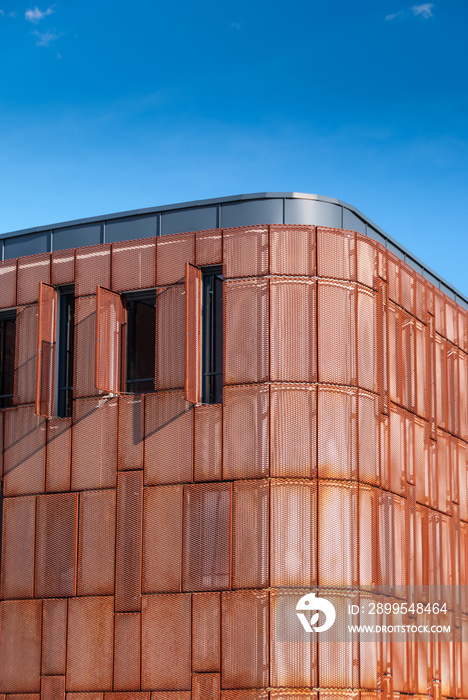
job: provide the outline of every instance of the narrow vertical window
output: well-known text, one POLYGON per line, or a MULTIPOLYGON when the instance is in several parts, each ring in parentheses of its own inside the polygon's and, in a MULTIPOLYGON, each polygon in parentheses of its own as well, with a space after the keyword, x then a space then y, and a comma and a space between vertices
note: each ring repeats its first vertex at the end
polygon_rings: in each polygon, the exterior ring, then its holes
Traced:
POLYGON ((155 375, 155 333, 156 315, 155 311, 156 301, 156 293, 154 289, 149 291, 126 295, 127 331, 125 392, 130 393, 146 393, 154 391, 155 375))
POLYGON ((14 368, 16 337, 16 311, 7 311, 0 313, 0 408, 5 408, 13 405, 13 401, 14 368))
POLYGON ((223 389, 223 288, 222 267, 206 268, 202 270, 202 388, 201 395, 202 403, 210 404, 215 403, 222 403, 223 389))
POLYGON ((74 362, 74 327, 75 307, 74 286, 67 286, 59 289, 58 306, 58 330, 57 334, 58 342, 57 394, 57 416, 62 417, 68 417, 72 415, 73 384, 74 362))

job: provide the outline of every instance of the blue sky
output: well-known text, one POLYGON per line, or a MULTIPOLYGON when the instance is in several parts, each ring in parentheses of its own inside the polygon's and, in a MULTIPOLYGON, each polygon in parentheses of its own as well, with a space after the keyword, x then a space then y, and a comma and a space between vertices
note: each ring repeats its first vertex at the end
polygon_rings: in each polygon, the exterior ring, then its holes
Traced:
POLYGON ((467 56, 468 4, 464 0, 414 4, 399 0, 318 3, 299 0, 293 4, 257 1, 176 3, 73 0, 39 3, 16 0, 0 0, 0 233, 77 218, 196 199, 265 191, 298 191, 336 197, 354 205, 468 296, 465 256, 468 251, 466 206, 468 179, 468 85, 467 56))

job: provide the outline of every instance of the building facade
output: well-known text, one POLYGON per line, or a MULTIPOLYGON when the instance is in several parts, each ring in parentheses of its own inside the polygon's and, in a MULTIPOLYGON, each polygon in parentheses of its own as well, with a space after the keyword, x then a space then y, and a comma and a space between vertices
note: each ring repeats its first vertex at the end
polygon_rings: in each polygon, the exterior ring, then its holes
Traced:
MULTIPOLYGON (((124 214, 15 233, 1 238, 0 287, 2 514, 0 613, 0 700, 99 700, 392 700, 402 694, 430 698, 468 698, 468 302, 355 209, 337 200, 283 193, 235 197, 124 214), (377 629, 371 637, 346 633, 344 612, 351 601, 362 612, 366 597, 397 605, 396 622, 410 590, 415 604, 431 605, 435 590, 452 634, 419 638, 406 629, 398 638, 377 629), (334 603, 339 634, 325 638, 301 626, 297 604, 312 591, 334 603)), ((420 623, 414 608, 408 621, 420 623)))

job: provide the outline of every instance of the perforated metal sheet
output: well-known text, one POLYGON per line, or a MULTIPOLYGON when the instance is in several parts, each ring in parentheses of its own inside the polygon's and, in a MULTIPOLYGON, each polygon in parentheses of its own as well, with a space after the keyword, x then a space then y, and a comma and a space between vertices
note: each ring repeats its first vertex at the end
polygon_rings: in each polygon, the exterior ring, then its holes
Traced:
POLYGON ((268 586, 269 574, 268 568, 269 548, 269 481, 244 481, 234 482, 233 499, 233 520, 232 524, 233 540, 232 564, 233 568, 232 577, 233 588, 262 588, 268 586))
POLYGON ((156 266, 157 272, 157 285, 167 285, 177 283, 183 281, 186 262, 194 264, 195 246, 195 233, 186 233, 166 235, 157 238, 157 262, 156 266))
POLYGON ((356 552, 358 537, 357 524, 357 484, 346 483, 318 482, 318 560, 320 564, 318 571, 318 583, 322 586, 347 586, 351 587, 357 585, 358 572, 356 559, 352 553, 356 552))
POLYGON ((401 305, 400 282, 400 259, 389 251, 386 251, 387 265, 387 279, 389 291, 389 298, 395 305, 401 305))
POLYGON ((17 264, 17 260, 0 261, 0 308, 16 307, 16 286, 17 264))
POLYGON ((358 385, 362 388, 376 393, 379 391, 378 370, 378 325, 377 321, 378 315, 378 302, 377 293, 360 287, 357 287, 357 324, 356 328, 357 352, 357 373, 358 385))
POLYGON ((342 279, 347 281, 356 279, 356 255, 355 232, 345 231, 337 229, 317 227, 317 273, 319 277, 324 277, 342 279))
POLYGON ((356 232, 356 264, 357 262, 356 277, 357 281, 371 288, 375 288, 377 284, 378 273, 378 248, 377 243, 368 237, 356 232))
POLYGON ((268 259, 269 231, 267 226, 253 226, 242 228, 223 229, 223 274, 225 279, 239 277, 254 277, 268 274, 269 261, 268 259))
POLYGON ((406 429, 405 412, 401 409, 391 404, 389 418, 389 471, 390 481, 389 486, 390 490, 397 494, 404 495, 406 487, 406 454, 405 445, 406 429))
POLYGON ((74 283, 75 269, 75 250, 57 251, 51 254, 51 284, 55 286, 74 283))
POLYGON ((77 595, 114 595, 115 538, 116 510, 116 493, 114 489, 107 490, 87 491, 80 493, 79 512, 78 568, 77 595))
POLYGON ((70 489, 71 464, 71 418, 61 418, 55 419, 53 418, 47 421, 46 460, 46 491, 50 492, 67 491, 70 489))
POLYGON ((72 441, 72 471, 71 486, 73 490, 84 490, 96 488, 114 488, 116 483, 116 446, 117 410, 118 406, 117 399, 91 399, 74 402, 72 441), (93 459, 89 460, 89 444, 90 436, 93 436, 93 459))
MULTIPOLYGON (((119 691, 139 690, 140 686, 140 666, 141 650, 140 646, 141 634, 141 617, 140 613, 120 613, 115 615, 114 667, 114 690, 119 691)), ((145 696, 147 694, 137 694, 145 696)))
POLYGON ((116 612, 130 612, 140 610, 141 604, 142 528, 143 478, 143 472, 139 471, 119 472, 117 488, 117 521, 116 544, 116 571, 115 604, 116 612))
POLYGON ((356 348, 356 285, 333 282, 324 282, 319 280, 317 289, 318 299, 318 374, 320 383, 332 383, 348 385, 355 385, 357 381, 356 348))
POLYGON ((34 403, 35 399, 36 373, 37 345, 38 311, 37 305, 28 307, 18 308, 16 318, 16 341, 15 364, 14 393, 14 404, 19 404, 34 403))
POLYGON ((174 592, 181 592, 182 564, 182 529, 183 489, 181 485, 147 487, 144 491, 143 555, 142 588, 143 593, 174 592))
POLYGON ((95 361, 96 313, 96 299, 94 296, 75 300, 75 339, 74 346, 75 358, 74 373, 73 398, 91 397, 100 393, 95 386, 95 361))
POLYGON ((357 396, 358 412, 358 467, 359 481, 375 485, 380 485, 381 481, 380 458, 380 429, 379 398, 372 394, 359 391, 357 396))
POLYGON ((400 298, 401 306, 409 313, 415 315, 415 295, 414 272, 412 268, 401 260, 400 262, 400 298))
POLYGON ((43 603, 42 653, 42 674, 63 675, 66 671, 67 616, 67 606, 68 604, 66 599, 45 599, 43 603))
POLYGON ((66 685, 67 691, 85 691, 112 690, 114 627, 114 601, 112 597, 95 597, 73 598, 69 600, 68 611, 67 658, 66 685))
POLYGON ((222 476, 222 405, 213 404, 213 405, 196 406, 194 410, 194 481, 198 481, 202 482, 207 481, 221 480, 222 476))
POLYGON ((319 478, 349 479, 357 479, 358 467, 357 422, 357 390, 350 388, 324 387, 318 386, 318 472, 319 478))
POLYGON ((23 257, 18 259, 17 284, 17 301, 18 305, 24 305, 37 303, 39 292, 39 282, 50 283, 50 254, 45 253, 37 255, 23 257))
POLYGON ((272 275, 293 275, 314 276, 316 269, 315 226, 300 226, 270 225, 270 270, 272 275))
POLYGON ((119 393, 121 386, 122 360, 122 351, 126 316, 120 295, 98 286, 97 289, 96 310, 95 369, 95 387, 108 393, 119 393))
POLYGON ((33 405, 4 410, 4 497, 24 495, 44 492, 45 483, 45 419, 35 415, 33 405))
POLYGON ((211 229, 213 230, 197 231, 195 235, 195 264, 199 267, 220 264, 222 263, 222 229, 211 229))
POLYGON ((194 593, 192 597, 192 670, 196 672, 218 672, 220 668, 220 642, 221 602, 219 593, 194 593))
POLYGON ((271 475, 278 477, 316 477, 317 463, 317 400, 315 387, 293 384, 272 384, 270 389, 271 421, 270 449, 271 467, 271 475))
POLYGON ((220 674, 212 673, 194 673, 192 676, 192 700, 219 700, 220 694, 220 674))
POLYGON ((30 693, 39 692, 40 688, 41 643, 42 600, 20 600, 16 601, 0 601, 0 657, 2 661, 0 665, 0 688, 7 693, 30 693), (20 658, 22 663, 17 663, 20 658))
POLYGON ((95 294, 98 285, 106 288, 110 288, 110 275, 111 245, 103 245, 89 246, 76 249, 75 276, 75 292, 76 296, 81 296, 95 294))
POLYGON ((158 290, 156 300, 156 348, 155 371, 155 386, 157 390, 184 387, 185 375, 185 291, 183 284, 165 289, 158 290))
POLYGON ((223 479, 259 478, 268 475, 269 467, 269 389, 267 385, 225 387, 224 393, 223 452, 223 479))
POLYGON ((42 676, 41 681, 41 700, 65 700, 65 679, 63 675, 54 676, 53 674, 49 676, 42 676))
POLYGON ((124 291, 155 287, 156 242, 154 238, 149 238, 143 240, 114 243, 112 247, 111 288, 115 291, 124 291))
POLYGON ((34 561, 36 500, 35 495, 21 498, 6 498, 3 502, 1 579, 1 597, 6 599, 23 598, 32 598, 34 591, 34 561))
MULTIPOLYGON (((372 487, 360 484, 358 492, 359 504, 358 502, 359 554, 359 583, 361 590, 378 585, 378 569, 377 565, 378 553, 378 539, 379 535, 378 526, 378 510, 377 510, 379 490, 372 487)), ((364 648, 371 648, 371 644, 364 644, 364 648)))
POLYGON ((49 417, 54 416, 54 391, 55 369, 55 347, 57 304, 57 293, 54 288, 41 282, 39 288, 38 323, 36 388, 35 407, 37 415, 49 417))

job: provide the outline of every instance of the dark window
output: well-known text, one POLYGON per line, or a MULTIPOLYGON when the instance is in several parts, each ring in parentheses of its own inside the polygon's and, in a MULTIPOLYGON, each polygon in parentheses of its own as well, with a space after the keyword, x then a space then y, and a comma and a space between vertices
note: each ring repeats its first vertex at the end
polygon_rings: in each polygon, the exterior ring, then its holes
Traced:
POLYGON ((2 312, 0 315, 0 408, 5 408, 13 405, 14 370, 16 335, 16 311, 2 312))
POLYGON ((206 268, 202 270, 202 404, 222 403, 223 387, 223 288, 222 267, 206 268))
POLYGON ((130 393, 145 393, 154 391, 155 375, 155 353, 156 293, 154 289, 145 293, 131 294, 126 294, 127 328, 126 359, 126 369, 125 392, 130 393))
POLYGON ((73 383, 74 361, 74 327, 75 305, 74 289, 73 286, 58 288, 58 307, 57 360, 58 365, 57 370, 57 416, 62 417, 72 416, 73 383))

